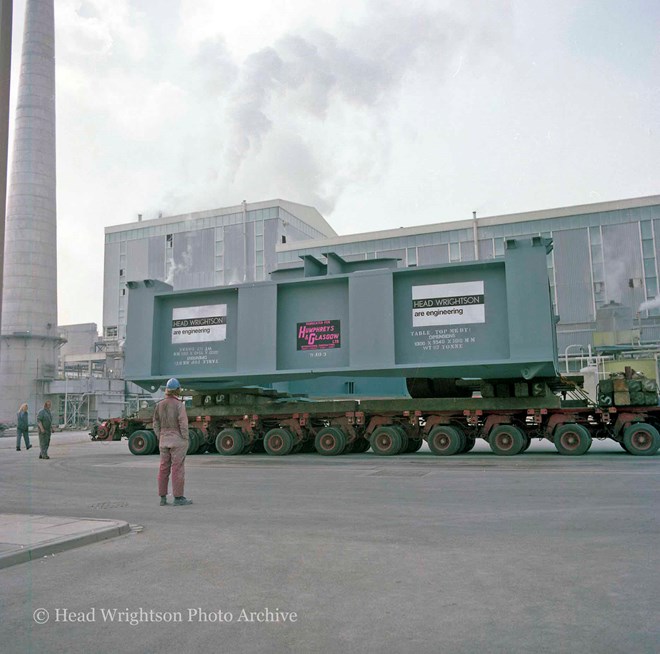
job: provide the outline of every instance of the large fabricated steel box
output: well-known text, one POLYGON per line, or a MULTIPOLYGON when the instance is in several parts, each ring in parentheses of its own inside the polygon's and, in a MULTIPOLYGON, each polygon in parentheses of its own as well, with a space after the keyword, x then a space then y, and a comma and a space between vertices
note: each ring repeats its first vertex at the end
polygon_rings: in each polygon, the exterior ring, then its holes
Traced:
POLYGON ((558 373, 555 321, 549 290, 546 257, 551 241, 537 237, 526 240, 507 240, 504 257, 483 261, 394 269, 390 260, 364 262, 367 270, 329 254, 327 266, 316 260, 295 271, 274 272, 272 281, 175 293, 166 284, 149 280, 129 283, 125 378, 152 390, 174 375, 187 387, 200 390, 240 385, 254 385, 326 375, 503 379, 553 377, 558 373))

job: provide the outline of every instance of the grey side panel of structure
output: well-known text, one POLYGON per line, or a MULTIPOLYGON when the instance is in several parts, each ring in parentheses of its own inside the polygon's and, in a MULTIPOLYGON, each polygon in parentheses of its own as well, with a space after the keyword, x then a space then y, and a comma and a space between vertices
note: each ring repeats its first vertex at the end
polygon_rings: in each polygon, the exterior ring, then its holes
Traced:
POLYGON ((0 376, 3 393, 0 403, 0 421, 14 421, 18 405, 26 401, 33 407, 43 399, 43 382, 54 376, 58 338, 57 325, 56 196, 56 170, 54 22, 53 0, 28 0, 26 5, 24 35, 16 115, 13 155, 7 207, 0 376))
POLYGON ((142 347, 146 339, 151 340, 155 339, 157 326, 154 322, 155 310, 155 297, 157 293, 172 292, 172 287, 160 281, 152 280, 145 282, 129 282, 129 309, 132 317, 130 322, 127 326, 125 353, 126 360, 131 362, 130 366, 139 369, 158 369, 160 365, 159 350, 142 347), (135 295, 130 293, 138 288, 138 284, 144 292, 140 293, 140 304, 135 304, 135 295))
POLYGON ((537 238, 532 242, 508 241, 505 257, 488 261, 398 269, 384 268, 323 275, 322 265, 306 271, 314 276, 295 279, 287 276, 274 281, 190 292, 161 293, 160 287, 137 282, 129 292, 126 378, 149 388, 175 374, 187 387, 202 389, 331 376, 523 378, 553 377, 557 370, 557 350, 547 274, 547 241, 537 238))

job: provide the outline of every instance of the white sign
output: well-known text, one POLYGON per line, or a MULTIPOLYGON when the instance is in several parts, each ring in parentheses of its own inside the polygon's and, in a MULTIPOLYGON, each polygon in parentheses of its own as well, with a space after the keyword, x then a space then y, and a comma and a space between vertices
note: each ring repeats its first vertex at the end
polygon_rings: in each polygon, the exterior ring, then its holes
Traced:
POLYGON ((485 323, 484 281, 479 281, 469 282, 416 286, 412 286, 412 327, 476 323, 485 323))
POLYGON ((172 344, 215 341, 226 341, 227 304, 219 304, 194 307, 174 308, 172 318, 172 344))

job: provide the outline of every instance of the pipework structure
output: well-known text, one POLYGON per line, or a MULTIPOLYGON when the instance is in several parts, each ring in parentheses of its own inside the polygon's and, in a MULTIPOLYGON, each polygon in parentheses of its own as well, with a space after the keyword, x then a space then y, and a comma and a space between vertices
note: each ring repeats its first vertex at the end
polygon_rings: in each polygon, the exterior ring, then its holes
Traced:
POLYGON ((26 7, 18 98, 16 107, 13 152, 6 216, 3 303, 0 343, 0 421, 13 423, 19 404, 29 402, 31 412, 42 404, 47 384, 56 375, 57 352, 61 342, 57 325, 56 192, 55 67, 54 32, 54 0, 27 0, 26 7))

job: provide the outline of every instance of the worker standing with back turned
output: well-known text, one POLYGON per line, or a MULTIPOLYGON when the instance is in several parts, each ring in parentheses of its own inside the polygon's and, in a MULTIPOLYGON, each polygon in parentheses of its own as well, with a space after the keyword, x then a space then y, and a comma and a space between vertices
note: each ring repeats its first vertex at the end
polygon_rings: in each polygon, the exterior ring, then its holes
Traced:
POLYGON ((185 463, 189 437, 188 420, 185 408, 185 403, 180 399, 181 385, 177 379, 172 378, 167 381, 165 392, 165 398, 158 403, 155 410, 153 420, 153 428, 159 442, 160 458, 160 464, 158 478, 158 488, 161 506, 167 505, 167 494, 170 472, 172 477, 172 491, 174 498, 173 504, 179 506, 192 504, 192 500, 187 499, 184 495, 185 463))

